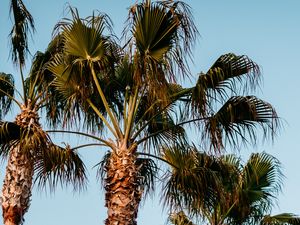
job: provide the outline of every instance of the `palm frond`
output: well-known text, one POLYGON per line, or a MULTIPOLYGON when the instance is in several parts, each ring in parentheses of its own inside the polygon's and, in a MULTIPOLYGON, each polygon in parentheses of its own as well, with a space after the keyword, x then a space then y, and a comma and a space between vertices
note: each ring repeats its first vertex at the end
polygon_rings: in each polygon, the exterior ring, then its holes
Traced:
POLYGON ((179 211, 181 212, 171 213, 168 219, 168 222, 169 220, 171 224, 176 225, 195 225, 191 220, 183 211, 179 211))
POLYGON ((12 53, 12 59, 15 64, 19 63, 21 65, 19 66, 24 66, 27 53, 29 52, 28 45, 28 31, 29 33, 35 30, 33 17, 31 15, 25 6, 22 0, 11 0, 10 10, 13 14, 14 20, 14 24, 12 29, 10 33, 12 49, 11 51, 12 53))
POLYGON ((13 140, 21 139, 20 138, 21 134, 21 130, 20 126, 15 123, 11 122, 6 122, 0 121, 0 145, 5 144, 13 140))
POLYGON ((209 114, 212 109, 213 105, 216 101, 221 101, 228 97, 228 92, 232 92, 236 95, 239 89, 244 89, 245 91, 249 89, 254 89, 258 86, 260 79, 260 71, 258 65, 246 56, 244 55, 238 56, 232 53, 228 53, 219 57, 210 69, 205 74, 203 73, 200 74, 197 82, 192 92, 191 99, 191 103, 193 107, 194 111, 205 117, 209 114))
POLYGON ((212 156, 199 152, 193 147, 175 147, 171 148, 163 148, 163 156, 165 160, 169 162, 172 167, 164 179, 165 181, 162 197, 164 201, 165 205, 169 206, 173 210, 187 209, 189 213, 198 215, 199 216, 203 216, 202 212, 212 208, 216 201, 220 199, 221 195, 220 194, 223 187, 222 182, 222 176, 227 170, 226 165, 224 165, 218 160, 212 156))
POLYGON ((251 142, 255 144, 257 140, 258 134, 255 129, 257 125, 262 128, 263 134, 263 140, 271 137, 273 138, 279 126, 279 119, 275 110, 270 104, 259 99, 254 96, 248 96, 244 97, 240 96, 231 97, 219 110, 219 111, 208 119, 205 126, 204 138, 209 137, 212 149, 219 150, 224 148, 224 138, 232 147, 239 147, 239 138, 243 144, 250 140, 251 142))
POLYGON ((156 164, 153 159, 148 158, 144 158, 138 157, 136 163, 137 164, 139 173, 138 172, 139 182, 140 186, 143 191, 144 196, 144 200, 146 196, 154 192, 155 188, 155 180, 157 176, 158 170, 158 168, 156 164))
POLYGON ((257 223, 261 221, 266 214, 270 212, 271 208, 276 200, 279 192, 281 190, 283 175, 282 175, 280 162, 274 157, 268 154, 263 152, 264 153, 253 153, 247 162, 243 167, 241 171, 240 184, 237 190, 237 196, 238 201, 236 205, 231 209, 228 215, 228 220, 233 224, 240 224, 246 222, 257 223))
POLYGON ((260 153, 252 154, 249 159, 244 168, 243 173, 243 189, 249 191, 248 196, 253 203, 257 201, 265 201, 271 204, 277 197, 278 193, 281 189, 283 175, 282 175, 280 162, 274 157, 268 154, 263 152, 264 153, 260 153))
POLYGON ((30 76, 26 80, 26 87, 28 94, 37 107, 42 109, 46 111, 46 116, 48 124, 52 127, 62 124, 64 111, 65 111, 67 103, 63 97, 62 94, 57 91, 53 84, 55 77, 52 72, 48 71, 48 65, 62 49, 61 45, 61 40, 60 36, 56 36, 51 42, 45 52, 37 52, 34 58, 30 72, 30 76))
POLYGON ((185 3, 177 1, 171 1, 157 2, 145 1, 132 7, 129 12, 128 25, 125 29, 133 34, 132 41, 136 50, 133 60, 136 67, 134 75, 134 81, 137 86, 147 84, 148 91, 154 99, 162 99, 166 98, 164 91, 169 82, 176 82, 179 74, 184 76, 189 74, 189 70, 187 66, 187 62, 190 57, 190 50, 194 43, 198 32, 191 18, 189 8, 185 3))
MULTIPOLYGON (((85 19, 80 18, 77 9, 70 8, 72 19, 65 19, 57 25, 57 29, 62 31, 58 34, 63 38, 63 51, 59 54, 55 55, 47 65, 47 69, 53 73, 56 78, 52 84, 65 100, 64 104, 66 111, 64 112, 66 120, 73 122, 75 117, 73 116, 84 112, 85 124, 95 131, 95 127, 90 124, 95 123, 102 128, 102 119, 99 118, 99 114, 95 113, 91 104, 86 103, 88 98, 104 117, 107 112, 110 117, 113 117, 111 111, 118 110, 121 106, 118 91, 120 90, 114 81, 116 77, 114 75, 115 65, 119 59, 120 50, 118 46, 112 38, 104 35, 107 26, 109 28, 109 19, 105 14, 94 15, 85 19), (99 97, 99 91, 104 92, 104 96, 99 97)), ((97 129, 98 131, 103 129, 97 129)))
POLYGON ((150 116, 149 120, 146 120, 147 124, 146 128, 142 134, 142 139, 139 140, 138 143, 144 142, 146 151, 150 151, 150 149, 154 149, 154 151, 159 152, 162 145, 172 146, 176 143, 186 143, 186 135, 185 130, 183 126, 177 125, 171 115, 169 111, 164 111, 159 113, 153 117, 150 116))
POLYGON ((48 148, 38 152, 35 162, 36 181, 39 187, 44 187, 48 184, 51 191, 59 184, 63 185, 66 184, 72 184, 75 190, 79 190, 83 189, 87 178, 85 170, 86 170, 85 166, 79 155, 74 151, 72 151, 68 145, 64 148, 53 144, 48 147, 48 148))
POLYGON ((0 72, 0 120, 7 114, 11 107, 12 99, 14 96, 15 87, 14 86, 14 80, 12 75, 0 72))
POLYGON ((19 142, 21 135, 21 128, 16 123, 10 122, 6 122, 0 121, 0 157, 5 158, 8 156, 9 152, 13 146, 14 146, 19 142))
POLYGON ((294 214, 288 213, 281 213, 283 214, 272 215, 274 216, 268 215, 264 216, 264 217, 260 223, 262 225, 299 225, 300 223, 300 217, 294 214))

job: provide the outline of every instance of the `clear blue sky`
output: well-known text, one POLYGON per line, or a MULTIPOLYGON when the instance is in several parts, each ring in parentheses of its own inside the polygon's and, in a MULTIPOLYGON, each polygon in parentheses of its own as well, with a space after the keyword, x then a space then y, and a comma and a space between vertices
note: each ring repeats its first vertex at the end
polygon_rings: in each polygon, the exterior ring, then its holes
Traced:
MULTIPOLYGON (((187 3, 192 7, 196 23, 201 35, 194 53, 195 57, 195 64, 190 66, 195 75, 201 71, 206 71, 219 55, 230 52, 238 54, 246 54, 261 66, 264 78, 261 91, 256 94, 263 99, 273 104, 279 114, 285 121, 283 130, 273 144, 269 143, 260 145, 255 149, 249 149, 241 152, 244 156, 249 155, 251 151, 266 151, 277 157, 283 164, 285 177, 283 192, 279 197, 278 207, 274 209, 274 213, 283 212, 293 212, 300 215, 299 195, 300 179, 299 173, 300 169, 300 146, 299 142, 300 136, 299 104, 300 92, 300 72, 298 68, 300 61, 300 0, 288 0, 284 1, 276 0, 254 0, 250 1, 228 0, 224 1, 218 0, 188 0, 187 3)), ((101 224, 106 217, 106 210, 103 206, 104 194, 95 178, 96 170, 91 168, 102 158, 104 150, 90 148, 80 152, 89 167, 90 181, 87 191, 80 194, 72 193, 72 189, 57 190, 54 195, 44 193, 34 189, 30 211, 26 215, 24 224, 37 225, 77 225, 88 224, 92 225, 101 224)), ((43 51, 51 39, 51 32, 56 22, 64 15, 65 1, 61 0, 44 1, 38 0, 23 0, 35 19, 36 27, 36 32, 30 45, 31 52, 34 53, 38 50, 43 51)), ((122 0, 69 0, 70 4, 79 8, 81 16, 90 15, 94 9, 107 13, 114 22, 115 31, 119 36, 127 15, 127 8, 136 1, 122 0)), ((18 72, 13 66, 9 58, 8 35, 11 28, 11 22, 8 14, 9 10, 9 0, 2 0, 0 8, 0 71, 14 74, 19 77, 18 72)), ((154 196, 153 200, 148 199, 140 211, 138 219, 139 224, 148 225, 156 224, 163 225, 166 221, 166 211, 163 212, 158 198, 154 196)), ((2 181, 5 168, 6 161, 1 168, 0 177, 2 181)), ((85 140, 74 138, 70 141, 75 144, 85 140)), ((17 112, 13 111, 10 116, 15 116, 17 112)), ((57 135, 57 141, 63 141, 57 135)), ((28 69, 31 63, 28 59, 28 69)))

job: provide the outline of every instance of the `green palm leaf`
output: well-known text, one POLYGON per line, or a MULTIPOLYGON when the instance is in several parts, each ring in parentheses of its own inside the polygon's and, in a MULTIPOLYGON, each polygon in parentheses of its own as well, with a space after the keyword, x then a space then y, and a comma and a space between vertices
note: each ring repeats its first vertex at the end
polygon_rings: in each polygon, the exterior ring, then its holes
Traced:
POLYGON ((220 199, 223 187, 222 182, 222 177, 228 176, 229 172, 232 168, 223 163, 214 157, 197 151, 196 147, 183 147, 163 148, 163 157, 171 166, 170 172, 166 174, 164 189, 162 197, 164 200, 166 205, 171 207, 171 210, 185 209, 190 213, 195 214, 199 216, 203 216, 202 212, 211 209, 218 199, 219 201, 220 199))
POLYGON ((248 191, 247 195, 249 199, 253 202, 260 201, 267 201, 270 205, 272 201, 276 197, 281 188, 282 182, 282 178, 283 176, 280 169, 281 168, 280 163, 276 158, 272 156, 265 153, 256 154, 252 154, 249 160, 245 166, 243 172, 243 189, 248 191))
POLYGON ((232 208, 228 215, 230 221, 234 224, 239 224, 243 222, 252 222, 256 223, 262 220, 264 216, 268 213, 276 200, 278 193, 281 189, 283 175, 282 175, 280 162, 274 157, 264 152, 260 153, 252 154, 247 162, 242 169, 241 172, 240 188, 237 189, 237 194, 238 201, 236 205, 232 208))
POLYGON ((63 112, 65 120, 74 122, 74 118, 84 111, 85 115, 86 125, 94 131, 101 126, 102 128, 103 118, 99 119, 99 114, 95 113, 94 107, 105 117, 107 112, 111 119, 113 117, 111 112, 121 107, 118 94, 119 88, 114 81, 116 78, 114 75, 115 65, 119 57, 119 48, 113 40, 104 35, 105 30, 110 29, 109 24, 109 20, 107 16, 102 14, 92 16, 85 19, 81 19, 76 9, 71 8, 72 20, 65 19, 57 25, 57 31, 61 30, 60 34, 63 40, 63 51, 55 55, 47 65, 47 69, 53 73, 56 77, 52 84, 60 94, 66 110, 63 112), (99 91, 105 93, 99 99, 99 91), (90 126, 92 123, 96 123, 97 127, 90 126), (93 102, 93 108, 88 101, 93 102), (76 113, 69 113, 71 111, 76 113))
POLYGON ((190 59, 190 51, 195 41, 195 38, 198 32, 194 24, 191 19, 189 7, 185 3, 178 1, 170 1, 158 2, 144 1, 131 7, 128 20, 130 25, 124 30, 129 31, 133 34, 132 40, 136 53, 133 59, 136 69, 134 73, 134 81, 137 86, 146 84, 148 92, 154 101, 157 99, 168 99, 163 90, 167 89, 168 82, 175 82, 179 74, 184 75, 190 74, 186 64, 188 59, 190 59))

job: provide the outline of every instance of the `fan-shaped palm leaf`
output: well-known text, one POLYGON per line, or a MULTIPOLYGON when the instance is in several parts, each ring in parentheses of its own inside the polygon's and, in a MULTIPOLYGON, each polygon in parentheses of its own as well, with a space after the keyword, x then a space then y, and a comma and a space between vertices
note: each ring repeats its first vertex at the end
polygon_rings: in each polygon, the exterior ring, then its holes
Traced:
POLYGON ((227 218, 233 224, 238 224, 246 222, 251 222, 256 223, 262 220, 264 216, 268 213, 276 200, 278 193, 281 189, 283 176, 281 170, 281 166, 278 160, 274 157, 266 153, 257 153, 251 155, 247 163, 243 167, 241 171, 240 186, 236 191, 238 201, 230 211, 227 218))
POLYGON ((238 56, 232 53, 230 53, 220 56, 210 69, 205 74, 201 73, 199 77, 195 87, 193 89, 191 98, 194 111, 205 117, 209 114, 212 109, 214 104, 217 100, 221 101, 227 97, 228 91, 232 92, 236 94, 238 90, 244 86, 238 86, 238 83, 242 84, 243 79, 247 81, 245 84, 244 89, 247 91, 248 87, 253 89, 257 87, 260 79, 260 71, 258 65, 254 63, 251 59, 244 55, 238 56))
POLYGON ((77 153, 72 150, 69 145, 64 148, 53 144, 49 148, 38 153, 37 154, 35 162, 36 179, 39 186, 42 187, 49 183, 51 191, 59 182, 61 185, 69 183, 72 183, 75 190, 84 188, 84 184, 86 180, 85 168, 84 164, 77 153))
POLYGON ((189 8, 185 3, 178 1, 170 1, 158 2, 144 1, 143 3, 137 4, 130 8, 129 20, 129 25, 125 30, 130 31, 133 35, 133 42, 137 51, 134 58, 136 69, 134 75, 134 82, 138 85, 147 83, 148 90, 151 94, 152 99, 162 98, 163 99, 167 98, 163 91, 166 87, 168 82, 176 80, 178 72, 184 75, 188 75, 188 68, 186 65, 186 60, 194 43, 197 34, 197 30, 190 16, 190 12, 189 8))
POLYGON ((221 161, 204 153, 200 153, 193 147, 178 148, 165 148, 163 151, 163 157, 172 167, 171 171, 165 176, 166 183, 164 187, 164 192, 163 197, 165 200, 165 204, 169 206, 173 209, 185 209, 191 213, 196 214, 201 216, 201 212, 205 212, 207 210, 212 208, 216 201, 220 199, 223 188, 222 181, 222 177, 228 176, 230 170, 231 172, 233 167, 229 167, 221 161))
POLYGON ((60 34, 63 39, 63 52, 55 56, 49 63, 47 68, 57 77, 53 84, 65 99, 69 102, 65 106, 76 106, 81 105, 82 109, 86 111, 90 110, 87 118, 88 122, 95 121, 100 124, 99 118, 109 126, 103 114, 107 113, 112 121, 115 129, 120 133, 116 121, 116 117, 113 113, 114 103, 120 108, 120 105, 117 100, 116 90, 110 87, 104 86, 111 80, 115 79, 113 75, 114 67, 118 57, 119 52, 117 45, 109 38, 103 35, 108 23, 108 17, 101 14, 83 19, 80 18, 76 9, 71 8, 73 20, 65 20, 57 26, 63 31, 60 34), (95 102, 91 100, 99 99, 99 94, 101 99, 95 102), (97 108, 97 112, 90 113, 97 108))
POLYGON ((262 127, 264 138, 268 137, 269 131, 272 138, 279 124, 277 113, 271 105, 253 96, 248 96, 244 97, 240 96, 232 97, 220 108, 218 112, 208 119, 206 124, 204 137, 209 136, 213 149, 222 149, 224 146, 224 139, 230 143, 233 147, 237 147, 239 138, 240 138, 244 144, 249 138, 254 144, 257 139, 257 134, 254 128, 257 124, 262 127))

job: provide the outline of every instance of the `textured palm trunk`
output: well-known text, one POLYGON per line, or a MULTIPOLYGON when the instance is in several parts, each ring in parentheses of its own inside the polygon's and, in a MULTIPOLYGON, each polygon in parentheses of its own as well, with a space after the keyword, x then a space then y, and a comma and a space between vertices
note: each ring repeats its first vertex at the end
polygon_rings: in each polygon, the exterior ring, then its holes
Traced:
MULTIPOLYGON (((25 144, 25 141, 21 138, 20 142, 13 147, 10 152, 3 185, 1 198, 3 219, 5 225, 18 225, 22 223, 24 219, 24 214, 27 212, 30 205, 31 196, 32 182, 34 170, 33 158, 31 152, 31 145, 30 141, 25 144), (26 151, 23 149, 26 148, 26 151)), ((23 106, 21 113, 16 117, 15 123, 21 127, 27 130, 32 130, 33 132, 38 129, 40 129, 39 118, 35 110, 30 110, 30 103, 28 107, 23 106)), ((28 141, 28 137, 23 137, 28 141)))
POLYGON ((30 203, 31 192, 33 171, 33 164, 27 156, 23 154, 20 154, 20 149, 17 145, 10 153, 3 186, 2 191, 2 198, 1 196, 2 204, 3 219, 5 225, 18 225, 22 223, 24 214, 26 213, 29 207, 30 203))
POLYGON ((106 205, 105 205, 108 209, 108 216, 105 222, 106 225, 136 225, 136 222, 139 204, 141 199, 142 192, 139 188, 138 181, 138 169, 136 165, 136 154, 134 154, 136 150, 135 148, 130 149, 123 143, 121 143, 118 148, 113 150, 110 157, 109 162, 106 168, 107 172, 107 176, 105 181, 106 199, 105 197, 106 205))

